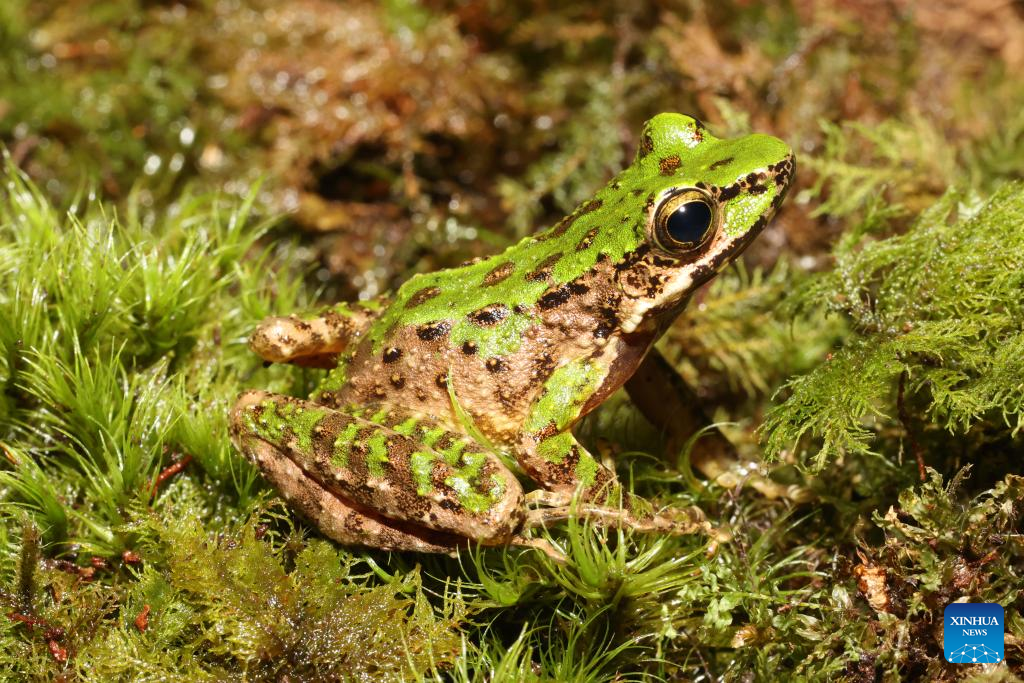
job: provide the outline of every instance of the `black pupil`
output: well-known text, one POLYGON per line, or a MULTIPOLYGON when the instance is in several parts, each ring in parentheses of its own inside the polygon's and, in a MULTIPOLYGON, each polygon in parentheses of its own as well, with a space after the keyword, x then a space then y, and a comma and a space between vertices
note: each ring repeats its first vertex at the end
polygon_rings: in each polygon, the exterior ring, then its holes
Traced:
POLYGON ((668 218, 666 225, 667 232, 676 242, 697 244, 701 242, 711 224, 712 214, 710 206, 702 201, 690 201, 679 206, 668 218))

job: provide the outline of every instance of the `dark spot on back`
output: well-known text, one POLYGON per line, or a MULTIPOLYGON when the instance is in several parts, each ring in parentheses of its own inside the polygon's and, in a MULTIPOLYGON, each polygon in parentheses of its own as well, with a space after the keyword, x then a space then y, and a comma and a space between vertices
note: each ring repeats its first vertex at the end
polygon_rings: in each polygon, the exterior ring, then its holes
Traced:
POLYGON ((526 275, 527 280, 533 282, 542 282, 548 279, 551 273, 551 268, 563 257, 560 251, 550 255, 537 265, 537 267, 526 275))
POLYGON ((681 165, 681 158, 677 155, 671 155, 660 160, 659 163, 660 173, 665 176, 672 175, 681 165))
POLYGON ((556 363, 550 354, 546 352, 534 360, 533 369, 531 376, 531 383, 536 384, 542 384, 548 379, 555 369, 556 363))
POLYGON ((719 201, 727 201, 736 197, 740 192, 740 186, 737 182, 737 184, 730 185, 722 189, 719 197, 719 201))
POLYGON ((541 309, 548 310, 562 305, 568 301, 571 295, 568 285, 563 285, 555 289, 549 290, 539 299, 538 304, 541 309))
POLYGON ((734 157, 727 157, 716 161, 709 166, 709 170, 715 170, 729 164, 733 161, 734 157))
POLYGON ((639 149, 639 155, 641 158, 651 153, 654 148, 653 140, 650 133, 644 132, 641 137, 639 149))
POLYGON ((555 227, 547 232, 540 233, 535 238, 536 241, 541 242, 558 237, 566 232, 575 220, 574 214, 563 218, 555 225, 555 227))
POLYGON ((630 269, 639 261, 643 259, 650 250, 650 246, 646 243, 642 243, 634 251, 625 253, 620 261, 614 265, 616 271, 621 271, 630 269))
POLYGON ((592 244, 599 231, 596 227, 589 230, 576 245, 576 251, 583 251, 589 248, 592 244))
POLYGON ((761 194, 767 191, 767 187, 764 185, 753 185, 748 189, 748 193, 756 195, 761 194))
POLYGON ((397 373, 393 373, 389 379, 391 385, 397 389, 403 388, 405 384, 405 380, 403 376, 397 373))
POLYGON ((388 347, 384 350, 382 359, 384 363, 393 363, 400 359, 402 355, 401 349, 394 347, 388 347))
POLYGON ((507 365, 502 359, 493 357, 485 361, 485 366, 488 371, 494 373, 502 372, 507 369, 507 365))
POLYGON ((412 295, 405 305, 406 309, 414 308, 421 305, 427 301, 435 297, 441 293, 440 287, 430 286, 419 290, 412 295))
POLYGON ((416 333, 419 338, 424 341, 434 341, 442 337, 450 331, 451 325, 450 321, 437 321, 435 322, 427 323, 418 327, 416 333))
POLYGON ((435 377, 435 383, 439 388, 447 390, 448 386, 448 377, 447 373, 442 372, 435 377))
POLYGON ((466 340, 462 345, 461 349, 464 354, 468 355, 472 355, 476 353, 478 349, 477 343, 470 340, 466 340))
POLYGON ((505 262, 497 266, 487 273, 482 282, 483 286, 489 287, 497 284, 503 281, 512 275, 516 267, 513 262, 505 262))
POLYGON ((508 316, 509 310, 504 304, 496 303, 488 305, 468 314, 469 320, 475 324, 481 326, 491 326, 500 322, 508 316))

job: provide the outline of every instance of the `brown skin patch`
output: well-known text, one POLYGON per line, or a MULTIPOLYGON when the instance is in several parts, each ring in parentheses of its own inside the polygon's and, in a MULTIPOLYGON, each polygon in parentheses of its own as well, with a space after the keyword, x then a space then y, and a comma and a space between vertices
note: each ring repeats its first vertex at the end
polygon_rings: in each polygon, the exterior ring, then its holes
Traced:
POLYGON ((619 272, 618 281, 623 293, 632 298, 651 297, 656 293, 656 287, 658 283, 657 277, 644 262, 636 263, 633 268, 619 272))
POLYGON ((677 171, 681 165, 681 158, 677 155, 673 155, 660 159, 659 164, 660 174, 666 176, 671 175, 677 171))
POLYGON ((531 375, 531 384, 541 384, 547 380, 554 371, 557 363, 549 353, 544 353, 534 360, 531 375))
POLYGON ((605 307, 601 307, 598 311, 600 318, 594 329, 593 334, 596 338, 603 339, 609 337, 617 329, 620 324, 620 320, 617 312, 615 308, 610 305, 605 307))
POLYGON ((441 290, 437 287, 431 286, 419 290, 412 295, 405 305, 406 309, 414 308, 419 306, 440 294, 441 290))
POLYGON ((503 281, 512 275, 516 268, 514 262, 505 262, 497 266, 487 273, 482 281, 482 285, 488 287, 493 286, 503 281))

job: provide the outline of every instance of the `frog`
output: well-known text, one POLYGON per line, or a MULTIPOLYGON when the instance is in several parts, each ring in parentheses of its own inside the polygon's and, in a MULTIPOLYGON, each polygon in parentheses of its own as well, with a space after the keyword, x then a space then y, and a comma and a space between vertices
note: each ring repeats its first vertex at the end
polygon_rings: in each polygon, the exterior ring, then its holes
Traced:
MULTIPOLYGON (((779 138, 759 133, 717 139, 699 119, 679 113, 661 113, 644 123, 632 162, 562 220, 519 241, 501 253, 435 272, 414 274, 392 294, 372 301, 336 304, 314 315, 277 316, 262 321, 249 339, 249 347, 267 363, 289 363, 328 370, 308 399, 250 389, 239 396, 230 413, 230 435, 237 448, 296 510, 337 543, 385 550, 448 553, 465 546, 531 545, 536 528, 575 516, 639 532, 690 533, 708 526, 699 510, 662 508, 625 490, 610 463, 584 447, 572 432, 579 421, 623 386, 652 420, 694 428, 701 398, 687 388, 654 345, 698 290, 741 255, 779 209, 794 176, 794 151, 779 138)), ((721 476, 736 451, 720 433, 696 465, 710 476, 721 476)))

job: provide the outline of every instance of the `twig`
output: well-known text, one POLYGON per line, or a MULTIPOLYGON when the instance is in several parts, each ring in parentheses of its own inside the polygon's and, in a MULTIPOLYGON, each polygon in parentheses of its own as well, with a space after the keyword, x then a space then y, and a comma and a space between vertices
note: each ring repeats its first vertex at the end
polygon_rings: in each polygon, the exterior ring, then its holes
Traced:
POLYGON ((908 373, 905 369, 901 374, 898 387, 897 406, 899 418, 902 424, 909 444, 910 450, 916 460, 918 467, 920 479, 923 483, 926 479, 926 472, 924 459, 920 446, 917 441, 911 428, 911 418, 907 409, 905 401, 905 387, 908 377, 908 373))

